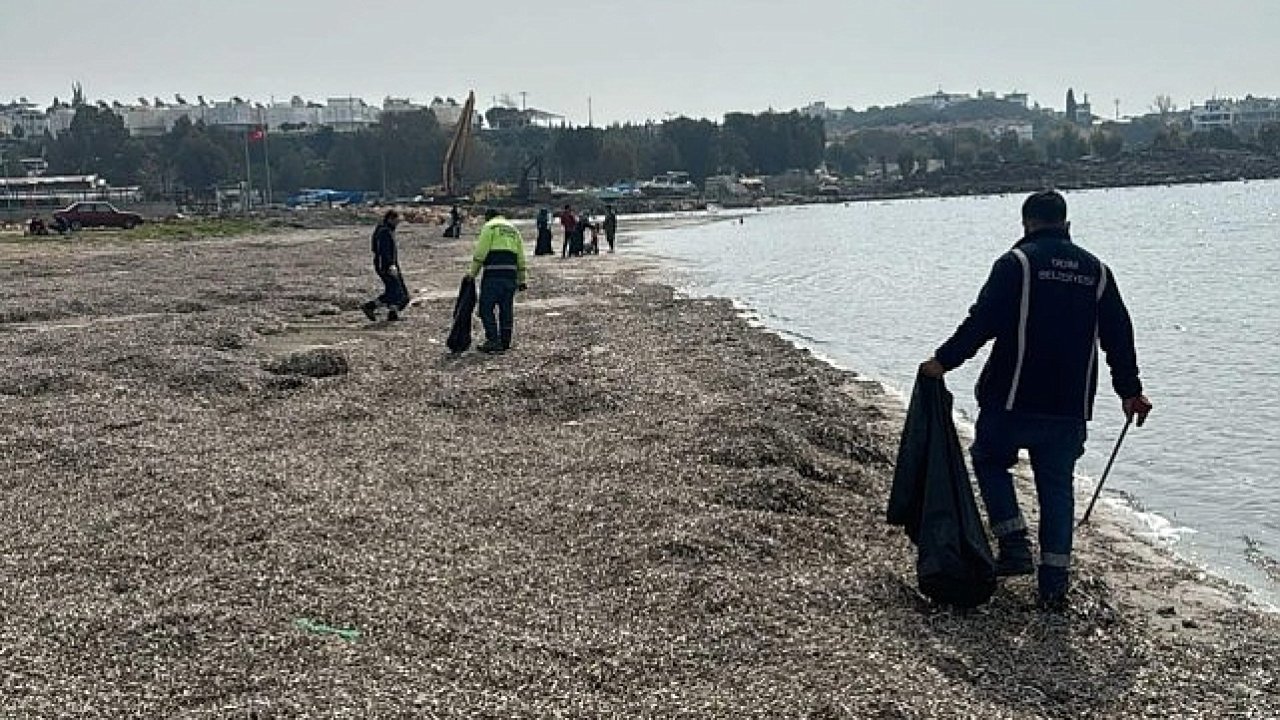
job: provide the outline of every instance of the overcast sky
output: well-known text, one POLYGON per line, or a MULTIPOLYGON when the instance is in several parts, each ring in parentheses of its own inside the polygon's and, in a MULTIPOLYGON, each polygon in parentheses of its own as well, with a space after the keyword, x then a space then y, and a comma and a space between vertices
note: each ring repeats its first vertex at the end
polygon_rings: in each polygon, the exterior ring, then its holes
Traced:
POLYGON ((236 95, 260 101, 297 95, 313 100, 352 94, 378 104, 386 94, 428 101, 435 95, 462 98, 474 88, 482 110, 504 93, 585 124, 590 96, 595 123, 663 118, 670 114, 720 119, 726 111, 791 110, 821 99, 833 107, 883 105, 934 92, 1024 91, 1042 105, 1062 108, 1067 87, 1088 94, 1098 115, 1113 116, 1117 98, 1123 115, 1145 112, 1157 94, 1169 94, 1180 108, 1211 96, 1280 95, 1280 0, 1226 0, 1186 3, 1169 0, 1075 0, 1069 3, 996 0, 588 0, 447 2, 438 0, 0 0, 0 102, 24 96, 42 104, 69 96, 72 81, 81 81, 88 98, 130 102, 138 96, 227 98, 236 95))

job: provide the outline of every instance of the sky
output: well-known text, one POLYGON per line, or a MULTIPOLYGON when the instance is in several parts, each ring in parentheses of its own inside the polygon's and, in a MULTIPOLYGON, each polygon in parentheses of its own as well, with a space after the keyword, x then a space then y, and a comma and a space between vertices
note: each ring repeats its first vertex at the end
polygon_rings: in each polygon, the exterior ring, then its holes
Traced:
POLYGON ((1158 95, 1169 95, 1180 109, 1211 97, 1280 96, 1280 0, 1219 0, 1211 3, 1168 0, 1078 0, 1052 3, 1021 0, 588 0, 447 2, 435 0, 0 0, 0 103, 24 96, 42 105, 70 96, 72 82, 80 82, 88 99, 129 102, 138 97, 225 99, 235 95, 258 101, 358 96, 378 105, 387 94, 426 103, 438 95, 462 99, 473 89, 482 111, 504 94, 579 124, 656 120, 679 115, 719 120, 727 112, 795 109, 819 100, 834 108, 891 105, 932 92, 1022 91, 1042 105, 1062 109, 1068 87, 1081 99, 1087 93, 1098 116, 1131 115, 1147 112, 1158 95))

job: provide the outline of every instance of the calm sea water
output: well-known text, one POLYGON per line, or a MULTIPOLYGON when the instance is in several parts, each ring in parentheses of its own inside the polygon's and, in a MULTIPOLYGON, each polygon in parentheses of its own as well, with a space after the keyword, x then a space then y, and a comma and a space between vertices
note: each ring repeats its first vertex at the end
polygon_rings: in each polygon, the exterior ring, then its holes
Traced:
MULTIPOLYGON (((1130 431, 1102 497, 1133 509, 1151 537, 1227 578, 1252 586, 1263 601, 1280 602, 1280 585, 1262 569, 1280 556, 1280 266, 1280 181, 1083 191, 1067 194, 1075 240, 1109 263, 1134 318, 1143 379, 1156 409, 1145 427, 1130 431)), ((691 294, 729 297, 741 303, 763 323, 830 360, 908 394, 916 368, 963 318, 994 260, 1018 238, 1021 195, 860 203, 715 213, 717 222, 642 234, 631 247, 667 260, 668 281, 691 294)), ((1086 454, 1077 467, 1082 476, 1099 477, 1124 420, 1104 374, 1086 454)), ((971 390, 986 353, 947 377, 963 413, 976 413, 971 390)))

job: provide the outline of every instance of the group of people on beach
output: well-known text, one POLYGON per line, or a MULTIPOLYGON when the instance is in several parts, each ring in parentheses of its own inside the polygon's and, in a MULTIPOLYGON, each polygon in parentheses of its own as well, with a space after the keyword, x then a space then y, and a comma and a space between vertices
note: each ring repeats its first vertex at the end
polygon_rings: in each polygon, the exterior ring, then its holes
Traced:
MULTIPOLYGON (((991 533, 997 542, 996 576, 1037 575, 1038 603, 1054 611, 1066 607, 1074 528, 1074 467, 1083 450, 1098 380, 1098 347, 1102 349, 1125 417, 1141 426, 1152 408, 1140 380, 1132 322, 1113 273, 1102 261, 1072 241, 1065 198, 1054 190, 1030 194, 1021 208, 1022 238, 996 261, 966 319, 919 369, 920 376, 938 378, 965 363, 991 340, 995 344, 975 390, 980 410, 970 455, 991 533), (1028 451, 1039 503, 1038 560, 1017 498, 1012 473, 1020 450, 1028 451)), ((487 211, 467 275, 483 277, 478 306, 486 337, 479 351, 500 353, 512 345, 514 294, 527 288, 527 266, 520 231, 497 210, 487 211)), ((391 209, 373 233, 374 268, 384 284, 384 293, 362 308, 372 320, 378 307, 385 307, 393 321, 409 302, 396 255, 394 232, 400 216, 391 209)), ((568 205, 554 215, 544 208, 537 218, 537 255, 552 254, 550 220, 554 216, 564 228, 563 258, 585 253, 584 232, 598 232, 588 213, 578 214, 568 205)), ((618 222, 611 205, 602 224, 611 252, 618 222)))
POLYGON ((603 229, 609 252, 614 253, 618 219, 613 205, 608 205, 603 220, 599 222, 594 222, 589 211, 584 211, 580 214, 575 212, 571 204, 566 204, 561 211, 553 213, 547 208, 540 209, 536 222, 537 236, 535 255, 553 255, 551 223, 553 219, 560 223, 564 232, 561 253, 562 258, 579 257, 585 254, 600 254, 599 235, 603 229), (589 232, 590 242, 586 241, 589 232))

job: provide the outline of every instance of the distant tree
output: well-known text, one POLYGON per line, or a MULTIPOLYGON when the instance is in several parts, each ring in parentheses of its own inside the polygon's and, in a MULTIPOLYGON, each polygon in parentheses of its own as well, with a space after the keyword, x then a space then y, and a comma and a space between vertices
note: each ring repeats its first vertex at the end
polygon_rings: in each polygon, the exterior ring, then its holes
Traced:
POLYGON ((1021 142, 1017 133, 1011 130, 1004 131, 998 140, 996 149, 1002 159, 1008 161, 1012 161, 1018 158, 1021 142))
POLYGON ((1111 160, 1120 155, 1124 146, 1123 138, 1117 133, 1102 129, 1096 129, 1091 133, 1089 141, 1092 153, 1111 160))
POLYGON ((603 180, 598 165, 603 144, 604 129, 583 127, 559 130, 554 136, 549 151, 549 164, 556 168, 562 178, 572 178, 580 181, 603 180))
POLYGON ((109 109, 83 104, 78 107, 68 130, 51 143, 48 149, 48 159, 52 172, 98 174, 117 184, 131 184, 138 181, 138 173, 142 160, 141 147, 130 137, 121 117, 109 109))
POLYGON ((1259 128, 1256 137, 1256 141, 1259 147, 1265 152, 1280 155, 1280 123, 1268 123, 1259 128))
POLYGON ((1152 147, 1163 150, 1180 150, 1187 147, 1188 141, 1186 132, 1181 128, 1175 125, 1163 125, 1156 133, 1151 142, 1152 147))
POLYGON ((188 189, 203 194, 217 185, 222 184, 232 177, 233 160, 229 153, 215 141, 205 129, 201 127, 191 129, 176 139, 172 157, 177 179, 188 189))
POLYGON ((598 161, 600 175, 610 181, 614 181, 635 178, 640 175, 640 157, 644 146, 638 133, 628 133, 619 131, 605 133, 598 161))
MULTIPOLYGON (((377 138, 370 150, 372 167, 366 173, 366 180, 378 179, 377 183, 366 187, 381 187, 381 180, 385 176, 388 192, 397 195, 410 195, 418 193, 424 187, 441 182, 442 165, 448 141, 433 112, 427 108, 408 112, 384 114, 373 132, 377 138)), ((464 167, 464 181, 469 182, 477 177, 476 168, 464 167)), ((315 148, 333 161, 332 149, 315 148)), ((350 161, 339 156, 345 163, 350 161)))
POLYGON ((835 169, 839 174, 851 176, 864 174, 870 159, 868 155, 854 143, 847 140, 829 144, 824 154, 824 159, 828 167, 835 169))
POLYGON ((1188 139, 1188 144, 1194 147, 1221 149, 1239 149, 1244 145, 1239 137, 1229 129, 1220 127, 1214 127, 1207 131, 1193 133, 1188 139))
POLYGON ((365 156, 361 153, 354 137, 344 135, 337 139, 328 157, 328 185, 339 188, 350 189, 359 189, 371 187, 365 156))
POLYGON ((1043 152, 1049 161, 1074 161, 1089 153, 1088 141, 1073 124, 1064 123, 1040 135, 1043 152))
POLYGON ((897 154, 897 163, 902 177, 905 178, 909 177, 915 173, 917 159, 914 150, 908 148, 904 148, 897 154))
POLYGON ((682 168, 688 172, 694 182, 701 184, 707 176, 718 170, 719 166, 718 146, 719 128, 715 123, 707 120, 692 120, 683 116, 663 123, 661 133, 675 145, 682 162, 682 168))

